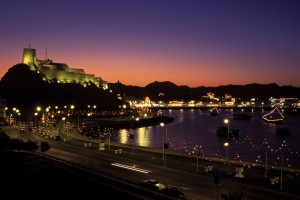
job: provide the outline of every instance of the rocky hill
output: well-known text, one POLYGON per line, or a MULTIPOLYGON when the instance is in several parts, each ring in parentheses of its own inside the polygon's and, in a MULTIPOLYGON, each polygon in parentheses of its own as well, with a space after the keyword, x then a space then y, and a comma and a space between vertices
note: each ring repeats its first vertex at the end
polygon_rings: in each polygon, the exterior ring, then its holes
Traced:
POLYGON ((133 96, 137 98, 144 98, 145 96, 149 96, 151 100, 162 100, 166 101, 175 100, 204 100, 203 96, 207 95, 208 91, 214 93, 216 97, 224 97, 227 93, 234 97, 243 99, 248 100, 251 98, 267 99, 271 97, 278 98, 283 97, 300 98, 300 88, 295 87, 291 86, 279 86, 275 83, 265 84, 259 84, 255 83, 243 85, 230 85, 214 87, 201 87, 191 88, 187 86, 178 86, 171 82, 167 81, 163 82, 159 82, 155 81, 155 82, 149 84, 144 87, 132 86, 127 86, 119 82, 117 83, 109 83, 109 87, 115 92, 123 96, 133 96))
POLYGON ((85 87, 79 84, 73 83, 60 83, 54 82, 50 83, 43 80, 43 75, 30 70, 28 66, 24 64, 17 64, 8 70, 1 80, 0 85, 0 97, 7 100, 7 106, 15 106, 19 108, 30 108, 38 106, 44 106, 55 105, 60 106, 73 104, 78 108, 85 108, 89 105, 96 105, 98 109, 118 109, 123 102, 117 99, 117 97, 108 91, 101 89, 92 83, 85 87))
POLYGON ((0 81, 0 96, 7 100, 7 106, 28 107, 33 107, 45 105, 76 105, 77 108, 89 105, 96 105, 100 109, 117 109, 123 102, 117 99, 117 96, 130 96, 143 99, 147 96, 152 100, 157 101, 184 100, 182 101, 197 100, 205 101, 205 97, 209 91, 213 93, 220 98, 225 96, 225 94, 229 94, 237 98, 248 100, 251 98, 257 98, 265 100, 271 97, 277 98, 282 97, 287 97, 300 98, 300 88, 289 86, 279 86, 275 83, 265 84, 259 84, 255 83, 244 85, 230 85, 214 87, 201 87, 191 88, 185 85, 179 86, 169 81, 160 82, 156 81, 149 84, 144 87, 125 85, 119 82, 108 84, 109 90, 103 90, 97 87, 93 83, 89 83, 87 87, 74 83, 65 83, 63 84, 55 82, 50 83, 43 80, 43 75, 29 70, 29 66, 22 64, 18 64, 10 68, 0 81))

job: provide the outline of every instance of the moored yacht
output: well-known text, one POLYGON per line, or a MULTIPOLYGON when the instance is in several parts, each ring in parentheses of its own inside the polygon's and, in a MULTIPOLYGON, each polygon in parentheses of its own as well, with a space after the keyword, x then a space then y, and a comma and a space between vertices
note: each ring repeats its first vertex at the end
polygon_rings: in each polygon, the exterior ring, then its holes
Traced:
POLYGON ((282 122, 284 118, 283 114, 281 112, 278 108, 279 107, 276 107, 268 113, 262 116, 262 117, 265 122, 272 123, 282 123, 282 122))

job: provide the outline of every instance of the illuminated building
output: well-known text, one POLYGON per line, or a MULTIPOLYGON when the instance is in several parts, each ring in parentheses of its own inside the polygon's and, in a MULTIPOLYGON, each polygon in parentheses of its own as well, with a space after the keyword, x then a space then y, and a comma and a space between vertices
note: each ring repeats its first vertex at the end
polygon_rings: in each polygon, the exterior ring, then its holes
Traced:
POLYGON ((108 89, 107 81, 103 81, 101 77, 96 77, 92 74, 86 74, 83 69, 71 68, 66 64, 62 63, 56 63, 49 59, 41 60, 37 59, 36 54, 36 50, 31 48, 30 47, 23 50, 23 59, 22 63, 28 65, 32 71, 36 71, 38 73, 42 73, 44 76, 44 80, 47 81, 51 82, 56 81, 59 83, 74 83, 81 84, 85 86, 86 86, 91 83, 93 83, 99 88, 108 89))

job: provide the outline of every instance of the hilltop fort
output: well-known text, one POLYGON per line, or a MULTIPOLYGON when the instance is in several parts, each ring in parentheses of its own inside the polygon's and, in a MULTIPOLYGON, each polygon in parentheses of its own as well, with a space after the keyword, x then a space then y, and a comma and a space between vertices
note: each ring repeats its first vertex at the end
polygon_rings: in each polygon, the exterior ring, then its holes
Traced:
POLYGON ((108 85, 106 81, 105 81, 100 77, 96 77, 92 74, 86 74, 83 69, 71 68, 65 63, 56 63, 49 59, 41 60, 36 58, 36 49, 32 49, 29 45, 29 48, 25 48, 23 51, 23 60, 22 62, 30 67, 30 70, 35 71, 44 75, 43 80, 50 82, 56 81, 59 83, 75 83, 80 84, 86 86, 91 83, 95 84, 99 88, 103 88, 104 90, 108 89, 108 85))

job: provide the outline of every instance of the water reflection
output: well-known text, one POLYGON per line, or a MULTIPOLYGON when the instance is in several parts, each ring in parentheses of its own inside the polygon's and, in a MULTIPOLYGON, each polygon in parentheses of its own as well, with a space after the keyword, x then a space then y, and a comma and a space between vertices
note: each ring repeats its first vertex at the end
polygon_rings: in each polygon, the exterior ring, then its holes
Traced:
POLYGON ((122 129, 116 132, 119 132, 119 141, 117 141, 124 144, 128 143, 129 135, 129 130, 125 129, 122 129))
MULTIPOLYGON (((229 156, 234 158, 241 159, 258 160, 259 163, 264 159, 265 151, 265 146, 264 142, 267 141, 269 146, 273 149, 274 159, 283 149, 279 149, 283 142, 288 146, 284 148, 284 153, 286 158, 291 158, 295 160, 299 163, 300 159, 298 155, 300 139, 300 115, 286 115, 285 120, 283 125, 292 131, 290 136, 282 137, 276 135, 275 131, 278 125, 263 122, 261 117, 266 111, 247 111, 251 116, 251 120, 237 120, 232 118, 233 110, 221 110, 219 116, 211 116, 208 110, 203 111, 199 109, 193 109, 189 110, 164 110, 163 114, 174 118, 174 122, 167 124, 168 134, 168 140, 170 144, 170 148, 177 151, 182 151, 192 153, 196 145, 202 146, 202 153, 205 154, 222 156, 226 155, 226 149, 224 146, 224 138, 217 137, 216 132, 217 127, 224 125, 225 118, 230 120, 230 125, 237 129, 241 129, 239 137, 230 139, 229 156)), ((141 146, 162 148, 163 142, 163 138, 165 135, 166 127, 157 126, 138 128, 131 130, 135 133, 134 142, 129 139, 130 131, 124 129, 115 131, 115 141, 125 144, 132 144, 141 146)))
POLYGON ((141 146, 150 146, 151 136, 151 127, 147 128, 148 127, 142 127, 144 128, 140 128, 136 129, 136 131, 135 144, 141 146))

